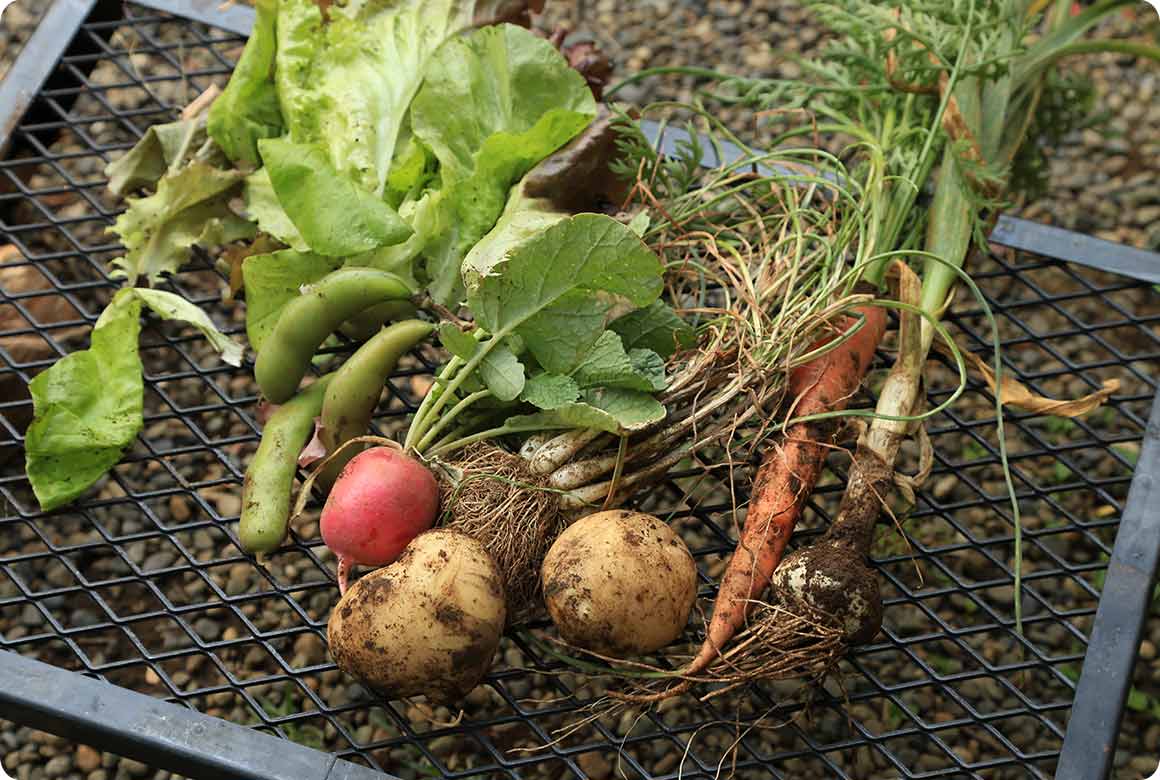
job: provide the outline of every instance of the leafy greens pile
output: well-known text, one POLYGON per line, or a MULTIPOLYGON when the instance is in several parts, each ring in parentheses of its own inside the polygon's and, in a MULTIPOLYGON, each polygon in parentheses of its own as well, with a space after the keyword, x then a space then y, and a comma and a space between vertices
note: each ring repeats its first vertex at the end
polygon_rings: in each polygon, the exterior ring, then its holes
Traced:
MULTIPOLYGON (((240 364, 241 346, 219 333, 205 314, 173 294, 136 287, 161 280, 190 260, 193 249, 252 241, 239 251, 250 344, 258 351, 282 309, 301 289, 344 264, 390 270, 443 307, 469 306, 479 324, 472 332, 443 328, 451 385, 491 408, 529 403, 541 429, 582 424, 618 431, 664 416, 651 394, 664 386, 663 362, 646 321, 625 317, 609 331, 605 324, 655 301, 661 291, 661 264, 628 226, 601 214, 573 215, 523 192, 524 175, 590 125, 598 110, 587 84, 550 42, 512 24, 488 24, 521 4, 492 0, 356 0, 322 10, 312 0, 257 0, 254 31, 224 92, 197 100, 178 121, 152 127, 135 147, 108 167, 111 191, 121 196, 142 190, 112 227, 126 248, 113 270, 131 286, 120 291, 95 326, 90 349, 67 356, 31 383, 36 415, 27 436, 27 473, 42 508, 49 510, 75 499, 115 463, 142 428, 143 390, 137 344, 141 306, 200 328, 229 363, 240 364)), ((436 392, 419 433, 430 442, 438 432, 466 431, 468 416, 437 415, 455 392, 436 392)))

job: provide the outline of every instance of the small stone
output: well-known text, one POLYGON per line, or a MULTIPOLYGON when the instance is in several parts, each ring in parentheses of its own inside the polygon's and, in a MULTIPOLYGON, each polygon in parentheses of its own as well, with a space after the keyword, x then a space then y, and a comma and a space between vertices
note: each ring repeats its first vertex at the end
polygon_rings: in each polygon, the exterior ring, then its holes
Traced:
POLYGON ((1160 724, 1154 724, 1147 729, 1144 735, 1144 746, 1150 753, 1155 754, 1160 748, 1160 724))
POLYGON ((22 624, 30 628, 38 627, 43 623, 44 619, 40 612, 32 603, 26 605, 21 612, 21 620, 22 624))
POLYGON ((163 550, 152 554, 146 558, 142 566, 142 570, 149 571, 163 569, 171 565, 174 560, 174 555, 172 551, 167 550, 163 550))
POLYGON ((439 758, 446 758, 452 754, 457 746, 461 742, 458 738, 449 735, 437 738, 429 743, 428 747, 432 754, 439 758))
POLYGON ((612 764, 602 754, 594 752, 584 753, 577 757, 577 763, 584 774, 590 780, 604 780, 612 775, 612 764))
POLYGON ((215 506, 220 516, 227 517, 234 517, 239 515, 242 505, 241 496, 232 492, 217 493, 214 497, 215 506))
POLYGON ((121 768, 127 772, 132 777, 143 777, 151 773, 150 767, 144 763, 129 759, 122 759, 121 768))
POLYGON ((1106 158, 1103 162, 1101 166, 1104 171, 1110 175, 1114 176, 1123 172, 1128 167, 1129 159, 1126 155, 1116 155, 1106 158))
POLYGON ((467 708, 480 708, 484 707, 492 701, 492 690, 489 686, 483 685, 479 685, 472 690, 466 697, 466 702, 467 708))
POLYGON ((1136 756, 1131 759, 1128 764, 1130 768, 1141 773, 1143 777, 1151 777, 1157 769, 1158 763, 1156 758, 1145 756, 1136 756))
POLYGON ((1155 222, 1160 221, 1160 204, 1153 206, 1146 206, 1137 210, 1134 221, 1137 225, 1148 226, 1155 222))
POLYGON ((251 669, 260 669, 268 662, 268 654, 260 647, 252 647, 246 654, 243 660, 243 667, 251 669))
POLYGON ((1156 646, 1152 642, 1145 638, 1140 644, 1139 649, 1139 656, 1145 660, 1150 661, 1156 658, 1157 652, 1156 646))
POLYGON ((187 499, 183 496, 179 495, 172 495, 168 501, 168 506, 172 519, 179 523, 183 523, 189 519, 192 515, 187 499))
POLYGON ((1137 90, 1136 99, 1139 104, 1147 106, 1151 103, 1155 90, 1156 82, 1156 78, 1154 74, 1149 74, 1142 78, 1137 90))
POLYGON ((677 766, 681 758, 681 754, 678 751, 672 750, 666 753, 651 770, 652 774, 658 775, 663 775, 667 774, 677 766))
POLYGON ((108 774, 106 770, 102 769, 99 769, 92 772, 87 776, 86 780, 108 780, 108 774))
POLYGON ((72 767, 71 757, 66 755, 57 755, 51 759, 44 765, 43 770, 45 777, 50 778, 58 778, 67 774, 72 767))
POLYGON ((78 770, 88 773, 99 769, 101 765, 101 756, 99 752, 93 748, 87 745, 79 745, 74 758, 74 764, 78 770))
POLYGON ((214 620, 207 618, 201 618, 193 623, 194 630, 204 639, 211 642, 217 640, 221 635, 222 630, 220 625, 214 620))
POLYGON ((941 500, 947 498, 952 492, 958 481, 957 475, 949 474, 938 479, 934 484, 932 488, 932 493, 935 498, 941 500))
POLYGON ((248 564, 236 564, 230 567, 227 582, 225 588, 227 594, 232 596, 244 594, 249 589, 250 576, 253 571, 253 567, 248 564))
POLYGON ((193 533, 193 542, 195 549, 201 551, 212 550, 214 546, 214 540, 210 533, 203 528, 193 533))

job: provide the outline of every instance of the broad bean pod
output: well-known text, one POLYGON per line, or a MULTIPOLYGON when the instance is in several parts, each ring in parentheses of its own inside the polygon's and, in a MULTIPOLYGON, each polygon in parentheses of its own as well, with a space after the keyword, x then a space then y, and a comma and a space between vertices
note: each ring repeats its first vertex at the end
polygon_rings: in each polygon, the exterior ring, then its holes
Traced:
POLYGON ((290 502, 299 454, 313 433, 315 420, 321 410, 326 389, 333 379, 334 373, 321 378, 275 410, 265 424, 259 446, 248 468, 244 479, 239 538, 242 548, 249 553, 269 552, 277 548, 285 537, 290 517, 290 502))
MULTIPOLYGON (((328 453, 332 453, 346 441, 366 433, 381 396, 384 384, 402 356, 432 333, 434 326, 428 322, 412 319, 396 323, 382 329, 354 352, 336 372, 326 392, 320 415, 320 437, 328 453)), ((359 452, 360 448, 353 446, 329 460, 317 480, 326 487, 332 485, 346 463, 359 452)))
POLYGON ((291 398, 308 369, 314 354, 326 338, 353 315, 383 302, 409 298, 411 291, 403 280, 391 273, 371 268, 347 267, 336 270, 314 284, 311 289, 286 305, 259 352, 255 366, 255 378, 265 397, 273 403, 282 403, 291 398))

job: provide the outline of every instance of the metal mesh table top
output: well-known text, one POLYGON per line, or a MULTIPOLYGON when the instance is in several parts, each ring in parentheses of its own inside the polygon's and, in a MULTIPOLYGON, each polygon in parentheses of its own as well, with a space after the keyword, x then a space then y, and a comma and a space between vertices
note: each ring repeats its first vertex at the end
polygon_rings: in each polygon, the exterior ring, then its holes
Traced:
MULTIPOLYGON (((872 644, 855 650, 824 687, 766 684, 703 702, 685 696, 647 712, 603 708, 604 683, 580 676, 518 632, 506 638, 488 681, 464 700, 461 722, 445 709, 377 699, 337 671, 325 653, 326 616, 337 600, 333 560, 317 536, 317 508, 295 527, 285 548, 256 562, 235 546, 241 477, 259 437, 257 394, 250 369, 224 366, 197 332, 148 318, 140 341, 146 381, 146 427, 122 462, 86 498, 59 512, 39 514, 23 470, 22 434, 32 412, 25 384, 60 356, 86 345, 88 331, 116 286, 106 273, 119 248, 105 230, 123 206, 105 191, 104 165, 212 83, 223 84, 245 41, 234 34, 126 4, 124 19, 88 20, 19 125, 13 127, 11 153, 0 165, 0 243, 12 246, 0 267, 0 647, 407 777, 696 777, 731 771, 739 777, 1050 777, 1054 771, 1114 538, 1154 393, 1160 299, 1149 284, 1002 249, 970 268, 998 325, 1005 365, 1032 389, 1057 398, 1087 393, 1114 377, 1122 386, 1105 408, 1073 422, 1008 411, 1007 443, 1024 522, 1024 637, 1013 629, 1013 522, 999 465, 992 394, 978 381, 929 427, 936 463, 912 511, 880 527, 872 556, 888 598, 883 631, 872 644)), ((728 488, 690 470, 639 501, 681 531, 697 558, 707 599, 735 538, 728 488)), ((244 339, 244 305, 223 299, 227 277, 211 257, 201 256, 162 286, 201 305, 222 329, 244 339)), ((394 377, 376 423, 385 434, 398 429, 428 382, 438 355, 426 349, 394 377)), ((989 358, 991 330, 983 305, 962 294, 947 319, 961 344, 989 358)), ((801 527, 799 542, 823 529, 841 492, 846 461, 837 453, 801 527)), ((931 373, 930 402, 946 399, 956 375, 946 365, 931 373)))

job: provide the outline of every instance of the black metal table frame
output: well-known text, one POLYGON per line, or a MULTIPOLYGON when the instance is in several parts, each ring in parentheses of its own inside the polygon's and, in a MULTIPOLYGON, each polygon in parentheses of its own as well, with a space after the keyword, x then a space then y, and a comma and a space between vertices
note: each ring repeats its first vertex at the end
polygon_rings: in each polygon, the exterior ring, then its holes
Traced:
MULTIPOLYGON (((316 750, 5 651, 0 651, 0 717, 203 780, 369 780, 388 776, 316 750)), ((1061 780, 1091 780, 1108 776, 1160 553, 1160 514, 1149 509, 1160 497, 1160 395, 1153 404, 1113 550, 1055 776, 1061 780)), ((120 0, 55 0, 0 86, 0 157, 7 153, 13 130, 34 107, 36 94, 52 85, 54 68, 85 20, 118 20, 122 12, 120 0)), ((1003 216, 990 235, 993 243, 1149 282, 1160 284, 1160 255, 1025 220, 1003 216)), ((136 5, 169 13, 245 36, 252 27, 253 10, 240 4, 222 7, 219 0, 133 0, 136 5)), ((681 141, 681 131, 668 130, 661 147, 681 141)))

